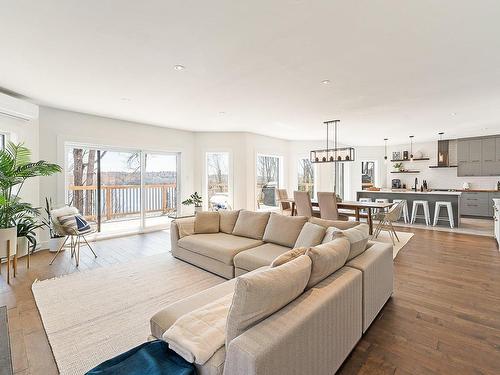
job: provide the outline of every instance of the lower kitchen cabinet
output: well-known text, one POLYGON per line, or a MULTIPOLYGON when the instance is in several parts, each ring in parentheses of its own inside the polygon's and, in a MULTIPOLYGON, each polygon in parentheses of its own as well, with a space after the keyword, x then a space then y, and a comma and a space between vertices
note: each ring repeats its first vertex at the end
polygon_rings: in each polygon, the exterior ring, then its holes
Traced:
POLYGON ((461 215, 470 216, 483 217, 487 217, 492 218, 494 215, 493 203, 492 199, 496 198, 500 198, 500 192, 463 192, 460 201, 460 205, 461 215))

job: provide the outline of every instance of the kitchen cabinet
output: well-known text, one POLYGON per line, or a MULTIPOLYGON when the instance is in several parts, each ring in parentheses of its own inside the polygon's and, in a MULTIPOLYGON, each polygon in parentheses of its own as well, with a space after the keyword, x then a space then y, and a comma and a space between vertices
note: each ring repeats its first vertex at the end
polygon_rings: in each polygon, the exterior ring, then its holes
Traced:
POLYGON ((500 136, 490 136, 486 137, 459 139, 457 143, 457 158, 458 162, 457 175, 461 177, 474 176, 500 176, 500 136))
POLYGON ((489 204, 489 192, 464 192, 461 196, 461 215, 473 216, 484 217, 490 217, 489 204))
POLYGON ((500 199, 500 192, 491 192, 487 194, 489 194, 488 205, 489 215, 487 216, 493 217, 495 212, 494 211, 494 204, 493 199, 500 199))

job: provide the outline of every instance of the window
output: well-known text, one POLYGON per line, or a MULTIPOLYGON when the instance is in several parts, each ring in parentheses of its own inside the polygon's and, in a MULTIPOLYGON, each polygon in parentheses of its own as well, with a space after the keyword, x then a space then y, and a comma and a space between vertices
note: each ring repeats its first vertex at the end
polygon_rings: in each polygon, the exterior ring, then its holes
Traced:
POLYGON ((281 169, 281 161, 279 156, 263 155, 257 155, 256 166, 256 176, 257 208, 261 210, 274 210, 277 206, 276 193, 276 189, 280 187, 281 169))
POLYGON ((6 141, 6 135, 1 133, 0 134, 0 149, 3 150, 5 149, 6 141))
POLYGON ((231 203, 229 185, 229 152, 208 152, 206 155, 206 193, 208 205, 208 208, 213 210, 224 209, 231 209, 231 203))
POLYGON ((315 189, 314 185, 315 183, 315 179, 314 166, 308 158, 302 158, 298 160, 298 191, 305 191, 309 192, 310 197, 315 198, 315 189))
POLYGON ((344 163, 336 163, 335 166, 335 176, 337 184, 336 188, 335 186, 336 194, 342 199, 344 199, 345 195, 345 167, 344 163))
POLYGON ((375 162, 373 161, 363 161, 362 164, 362 177, 361 175, 362 183, 362 189, 364 190, 368 188, 373 187, 375 184, 375 162))

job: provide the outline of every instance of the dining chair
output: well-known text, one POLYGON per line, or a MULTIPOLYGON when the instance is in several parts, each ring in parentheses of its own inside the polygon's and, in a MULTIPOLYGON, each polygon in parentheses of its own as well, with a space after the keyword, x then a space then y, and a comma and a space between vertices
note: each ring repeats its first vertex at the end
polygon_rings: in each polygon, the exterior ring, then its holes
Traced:
POLYGON ((298 216, 303 216, 310 217, 314 216, 319 217, 319 212, 313 210, 310 196, 308 192, 298 191, 294 191, 294 196, 295 206, 296 212, 298 216))
POLYGON ((277 193, 278 201, 280 205, 282 215, 283 214, 287 214, 291 215, 291 206, 290 202, 286 201, 288 198, 288 194, 286 189, 276 189, 277 193))
POLYGON ((339 213, 337 205, 337 198, 335 192, 318 192, 317 195, 318 203, 320 212, 320 216, 322 219, 335 220, 342 220, 346 221, 349 219, 348 216, 340 214, 339 213))
POLYGON ((375 220, 380 220, 375 230, 373 237, 377 238, 382 230, 386 230, 389 234, 391 238, 393 245, 395 244, 394 237, 398 242, 400 241, 396 232, 394 228, 393 223, 398 221, 401 216, 403 208, 405 201, 401 201, 391 206, 388 212, 380 212, 375 216, 375 220))

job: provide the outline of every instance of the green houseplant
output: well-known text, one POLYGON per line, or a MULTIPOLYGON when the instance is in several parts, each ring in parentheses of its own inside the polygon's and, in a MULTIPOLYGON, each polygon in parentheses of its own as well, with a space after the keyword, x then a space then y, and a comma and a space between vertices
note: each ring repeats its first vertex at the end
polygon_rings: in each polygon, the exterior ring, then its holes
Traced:
POLYGON ((196 192, 194 192, 194 193, 190 195, 190 197, 182 202, 183 205, 187 206, 194 205, 195 209, 195 211, 200 211, 202 207, 202 197, 196 192))
POLYGON ((17 226, 21 226, 21 233, 23 237, 28 236, 33 239, 32 232, 34 233, 36 220, 39 214, 39 209, 32 207, 31 203, 23 202, 20 197, 20 193, 26 181, 32 178, 42 176, 48 176, 63 171, 59 165, 46 162, 42 160, 35 162, 31 162, 31 151, 22 143, 16 144, 12 142, 8 142, 4 150, 0 150, 0 241, 5 244, 10 240, 12 250, 16 248, 17 244, 18 229, 17 226))

